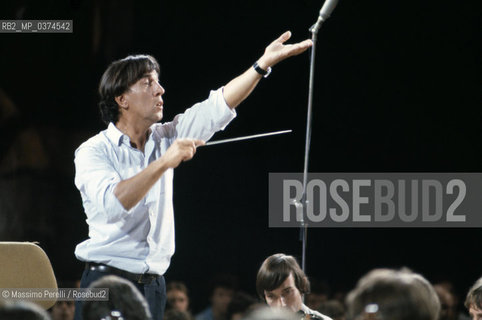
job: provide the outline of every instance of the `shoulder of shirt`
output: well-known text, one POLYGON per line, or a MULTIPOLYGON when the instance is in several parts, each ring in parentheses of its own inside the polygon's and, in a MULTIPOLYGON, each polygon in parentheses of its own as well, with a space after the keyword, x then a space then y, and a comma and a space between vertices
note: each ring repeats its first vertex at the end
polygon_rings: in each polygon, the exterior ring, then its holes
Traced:
POLYGON ((85 148, 93 148, 97 149, 105 147, 111 143, 111 141, 107 136, 107 129, 106 129, 102 131, 101 131, 87 140, 82 143, 76 150, 75 153, 77 154, 78 151, 85 148))
POLYGON ((213 310, 209 307, 199 313, 195 316, 195 320, 212 320, 213 318, 212 311, 213 310))

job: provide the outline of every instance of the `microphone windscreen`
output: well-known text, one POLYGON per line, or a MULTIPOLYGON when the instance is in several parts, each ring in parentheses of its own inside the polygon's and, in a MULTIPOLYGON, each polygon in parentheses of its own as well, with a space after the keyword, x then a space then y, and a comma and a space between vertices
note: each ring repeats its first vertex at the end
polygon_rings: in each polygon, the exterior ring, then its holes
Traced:
POLYGON ((335 8, 338 2, 338 0, 326 0, 322 7, 320 11, 320 17, 324 20, 328 19, 335 8))

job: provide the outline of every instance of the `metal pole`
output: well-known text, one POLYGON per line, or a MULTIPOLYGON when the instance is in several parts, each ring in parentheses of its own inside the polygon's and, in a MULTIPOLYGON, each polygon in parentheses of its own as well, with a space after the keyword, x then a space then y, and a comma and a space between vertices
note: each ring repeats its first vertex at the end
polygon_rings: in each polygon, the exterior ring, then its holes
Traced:
MULTIPOLYGON (((303 208, 303 213, 306 214, 307 199, 306 198, 306 190, 308 175, 309 156, 311 140, 312 124, 312 112, 313 98, 314 84, 315 62, 316 47, 318 31, 321 25, 320 18, 309 30, 312 34, 312 40, 313 44, 311 48, 310 68, 309 85, 308 101, 305 146, 305 148, 303 178, 303 191, 301 199, 301 204, 303 208)), ((308 225, 303 219, 301 223, 300 234, 300 241, 302 241, 302 269, 306 274, 306 254, 308 225)))

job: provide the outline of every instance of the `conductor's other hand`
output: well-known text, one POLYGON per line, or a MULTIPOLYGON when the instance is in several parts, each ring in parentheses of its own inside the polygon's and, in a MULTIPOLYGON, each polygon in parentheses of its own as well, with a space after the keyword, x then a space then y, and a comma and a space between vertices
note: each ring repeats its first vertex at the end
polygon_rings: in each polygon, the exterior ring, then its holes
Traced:
POLYGON ((292 56, 297 55, 305 51, 313 45, 313 42, 309 39, 303 41, 298 43, 292 44, 284 44, 287 40, 291 38, 291 31, 286 31, 277 39, 267 46, 263 55, 258 61, 259 66, 265 70, 269 67, 271 67, 283 60, 287 58, 292 56))
POLYGON ((205 144, 204 140, 192 139, 177 139, 167 150, 165 154, 161 157, 169 168, 175 168, 183 161, 187 161, 193 158, 193 157, 196 152, 197 147, 205 144))

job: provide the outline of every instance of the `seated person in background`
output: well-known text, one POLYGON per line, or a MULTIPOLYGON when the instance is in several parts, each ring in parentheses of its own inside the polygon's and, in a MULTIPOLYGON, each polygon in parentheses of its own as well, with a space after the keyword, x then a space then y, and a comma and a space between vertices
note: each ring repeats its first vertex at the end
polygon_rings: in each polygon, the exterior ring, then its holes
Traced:
POLYGON ((151 320, 151 314, 146 299, 130 281, 114 275, 110 275, 100 278, 92 283, 88 288, 105 288, 109 289, 108 301, 94 300, 84 301, 83 305, 82 314, 84 320, 114 319, 135 320, 151 320))
POLYGON ((308 279, 298 264, 295 258, 291 256, 283 254, 274 254, 266 259, 262 264, 258 272, 256 282, 256 287, 258 295, 262 299, 271 307, 280 307, 287 308, 294 312, 299 312, 303 314, 304 318, 331 320, 330 318, 316 311, 310 309, 302 302, 302 296, 310 291, 310 284, 308 279))
POLYGON ((440 313, 439 320, 469 320, 468 316, 464 313, 459 311, 459 297, 455 294, 454 287, 452 283, 448 281, 444 281, 439 283, 434 284, 433 286, 438 296, 441 305, 441 309, 440 313))
POLYGON ((174 281, 167 284, 166 289, 167 303, 166 310, 172 309, 184 312, 189 312, 189 301, 188 290, 185 284, 181 282, 174 281))
POLYGON ((318 310, 322 303, 327 301, 330 295, 330 289, 329 285, 325 282, 317 279, 310 278, 310 292, 305 295, 304 303, 311 309, 318 310))
POLYGON ((237 282, 236 278, 230 275, 222 274, 214 277, 211 282, 210 289, 210 294, 209 294, 211 305, 200 313, 195 316, 195 320, 226 320, 227 308, 237 288, 237 282))
MULTIPOLYGON (((75 311, 75 305, 74 301, 70 300, 71 301, 57 301, 54 306, 52 306, 49 310, 50 315, 52 320, 73 320, 75 311)), ((78 288, 76 281, 71 281, 57 280, 58 288, 78 288)))
POLYGON ((50 320, 48 313, 42 308, 33 302, 23 301, 11 302, 13 301, 5 301, 0 299, 0 319, 3 320, 50 320))
POLYGON ((465 302, 465 306, 468 310, 472 320, 482 320, 482 277, 480 277, 471 288, 468 293, 465 302))
POLYGON ((227 312, 226 319, 229 320, 239 320, 245 317, 246 313, 247 314, 257 307, 261 305, 257 299, 248 294, 244 292, 236 292, 233 297, 227 308, 227 312))
POLYGON ((345 320, 345 307, 340 301, 332 299, 334 300, 328 300, 321 303, 317 310, 321 313, 326 315, 330 317, 334 320, 345 320))
MULTIPOLYGON (((57 301, 54 306, 53 305, 51 309, 49 309, 50 315, 52 320, 73 320, 74 318, 75 306, 74 301, 57 301)), ((64 288, 66 287, 61 287, 64 288)))
POLYGON ((383 269, 375 269, 370 272, 359 280, 355 289, 350 292, 347 297, 347 320, 368 320, 372 319, 395 320, 438 320, 440 309, 440 303, 436 294, 431 284, 423 277, 406 269, 399 270, 383 269))
POLYGON ((193 320, 193 318, 190 312, 186 311, 182 311, 175 309, 168 309, 164 314, 163 320, 193 320))

